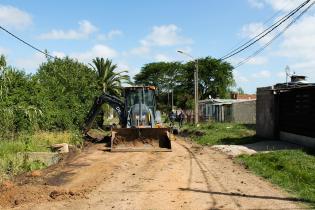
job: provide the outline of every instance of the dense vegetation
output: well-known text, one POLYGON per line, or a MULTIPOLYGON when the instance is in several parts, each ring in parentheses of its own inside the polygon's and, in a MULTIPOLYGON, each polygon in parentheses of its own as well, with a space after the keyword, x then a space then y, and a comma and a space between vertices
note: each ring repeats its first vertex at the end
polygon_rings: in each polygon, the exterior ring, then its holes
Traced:
POLYGON ((25 133, 20 133, 14 140, 4 140, 0 141, 0 184, 5 179, 18 174, 22 172, 35 170, 46 167, 45 163, 38 160, 36 161, 29 160, 25 152, 49 152, 51 144, 62 143, 66 143, 80 147, 82 144, 82 138, 80 133, 72 131, 58 132, 53 132, 41 131, 33 134, 25 133))
POLYGON ((120 73, 114 73, 115 67, 110 61, 97 58, 107 65, 105 72, 110 78, 106 80, 99 74, 98 67, 92 68, 75 60, 68 58, 48 60, 41 65, 36 73, 32 75, 28 75, 23 71, 8 65, 4 56, 0 56, 0 162, 0 182, 3 177, 9 177, 24 171, 32 170, 38 168, 45 167, 41 162, 30 162, 18 154, 25 152, 44 151, 48 151, 51 144, 64 142, 79 146, 82 144, 82 137, 78 131, 84 120, 94 100, 94 96, 99 96, 103 91, 102 87, 106 86, 112 88, 109 90, 118 92, 121 88, 120 81, 111 86, 113 83, 113 75, 119 77, 120 73))
MULTIPOLYGON (((152 85, 158 87, 158 108, 163 111, 167 111, 170 107, 171 101, 171 91, 174 95, 174 105, 183 109, 190 109, 193 107, 194 91, 194 72, 196 67, 195 62, 192 61, 184 64, 177 62, 162 62, 146 64, 134 78, 136 84, 143 85, 152 85)), ((233 77, 233 67, 228 63, 209 57, 198 59, 199 75, 199 100, 208 99, 210 95, 213 98, 227 98, 235 84, 233 77)))
MULTIPOLYGON (((77 145, 81 143, 78 132, 96 96, 106 92, 121 97, 123 83, 129 83, 130 79, 126 71, 117 72, 117 66, 107 59, 96 58, 91 61, 92 65, 86 65, 68 57, 60 59, 49 59, 40 65, 35 74, 28 74, 7 64, 4 56, 0 56, 0 174, 0 179, 4 175, 14 175, 22 171, 43 167, 41 163, 30 163, 18 158, 18 153, 32 151, 46 151, 49 146, 54 143, 67 142, 77 145)), ((135 79, 135 84, 153 85, 158 87, 158 99, 160 108, 166 110, 170 107, 166 96, 174 89, 176 105, 184 109, 191 108, 193 84, 194 61, 186 64, 172 63, 153 63, 145 65, 135 79)), ((230 65, 208 57, 199 60, 200 90, 201 98, 205 98, 209 95, 222 97, 226 96, 234 82, 230 65)), ((108 113, 108 106, 104 105, 102 111, 104 117, 99 117, 97 121, 103 123, 108 113)))
MULTIPOLYGON (((77 129, 82 123, 93 101, 94 97, 99 95, 103 92, 108 92, 115 95, 120 96, 122 83, 129 82, 129 77, 125 75, 125 71, 117 72, 116 67, 111 61, 100 58, 93 59, 93 66, 86 65, 70 58, 56 59, 49 59, 41 65, 36 73, 32 75, 28 75, 23 71, 17 69, 6 64, 5 56, 1 56, 0 61, 0 116, 2 120, 0 122, 0 139, 14 139, 16 134, 22 131, 51 130, 62 130, 77 129)), ((152 63, 145 65, 135 77, 135 84, 153 85, 158 87, 159 105, 162 110, 168 109, 170 100, 166 99, 172 89, 174 93, 174 100, 176 105, 184 109, 191 108, 193 99, 193 74, 195 67, 195 62, 190 62, 183 64, 176 62, 162 63, 152 63)), ((207 58, 199 59, 199 87, 201 99, 208 98, 209 94, 213 97, 226 97, 234 83, 232 72, 232 66, 227 63, 208 57, 207 58)), ((106 106, 104 106, 104 112, 106 112, 106 106)))
POLYGON ((90 107, 94 97, 98 94, 96 80, 97 76, 95 71, 83 64, 68 58, 63 59, 49 60, 41 65, 35 75, 27 75, 22 71, 6 65, 1 66, 0 82, 1 81, 0 115, 2 119, 0 123, 0 138, 5 139, 10 139, 14 138, 16 134, 22 131, 49 130, 65 130, 78 128, 90 107))

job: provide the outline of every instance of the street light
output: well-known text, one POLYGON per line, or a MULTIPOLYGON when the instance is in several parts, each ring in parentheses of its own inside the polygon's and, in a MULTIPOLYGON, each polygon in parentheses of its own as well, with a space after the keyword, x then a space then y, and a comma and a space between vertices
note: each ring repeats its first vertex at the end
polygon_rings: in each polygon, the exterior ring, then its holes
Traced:
POLYGON ((194 102, 195 106, 194 111, 194 124, 197 125, 198 123, 198 117, 199 119, 198 110, 198 98, 199 100, 198 93, 198 59, 196 59, 191 55, 183 51, 179 50, 177 52, 181 54, 185 55, 192 59, 195 63, 194 80, 194 102))

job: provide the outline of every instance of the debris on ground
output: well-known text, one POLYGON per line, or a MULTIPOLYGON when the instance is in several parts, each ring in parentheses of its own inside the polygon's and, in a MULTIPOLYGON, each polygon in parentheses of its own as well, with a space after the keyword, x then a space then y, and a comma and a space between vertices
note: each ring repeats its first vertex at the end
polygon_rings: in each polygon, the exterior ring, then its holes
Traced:
POLYGON ((51 148, 53 152, 64 153, 68 153, 69 151, 69 145, 66 143, 63 143, 59 144, 55 144, 51 146, 51 148))
POLYGON ((215 145, 210 148, 212 148, 216 150, 224 153, 229 156, 234 157, 245 154, 250 155, 257 153, 255 150, 250 149, 245 146, 237 145, 215 145))

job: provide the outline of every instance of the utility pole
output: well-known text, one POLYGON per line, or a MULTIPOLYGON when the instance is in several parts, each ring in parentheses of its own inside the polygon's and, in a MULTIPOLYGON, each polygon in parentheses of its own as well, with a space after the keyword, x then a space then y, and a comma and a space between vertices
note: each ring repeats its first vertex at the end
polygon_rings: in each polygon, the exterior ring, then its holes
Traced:
POLYGON ((195 63, 194 78, 194 124, 197 125, 199 121, 199 115, 198 111, 199 107, 198 103, 199 99, 198 92, 198 83, 199 85, 198 78, 198 74, 199 68, 198 63, 198 59, 196 59, 192 56, 184 51, 178 50, 177 52, 187 56, 192 59, 195 63))

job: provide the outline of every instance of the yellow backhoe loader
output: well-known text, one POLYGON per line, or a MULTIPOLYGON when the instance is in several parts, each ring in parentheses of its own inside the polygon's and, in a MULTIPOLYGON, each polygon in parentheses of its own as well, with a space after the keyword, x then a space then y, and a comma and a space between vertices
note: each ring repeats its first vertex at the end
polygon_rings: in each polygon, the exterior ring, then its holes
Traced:
POLYGON ((83 131, 86 135, 90 129, 95 119, 100 112, 103 104, 106 103, 110 105, 118 114, 120 122, 120 128, 112 128, 111 133, 111 151, 115 152, 127 151, 125 152, 152 151, 171 151, 171 134, 168 128, 162 126, 161 113, 156 110, 156 106, 155 87, 151 86, 133 86, 133 87, 124 87, 124 101, 117 97, 105 93, 96 99, 87 117, 83 126, 83 131))

